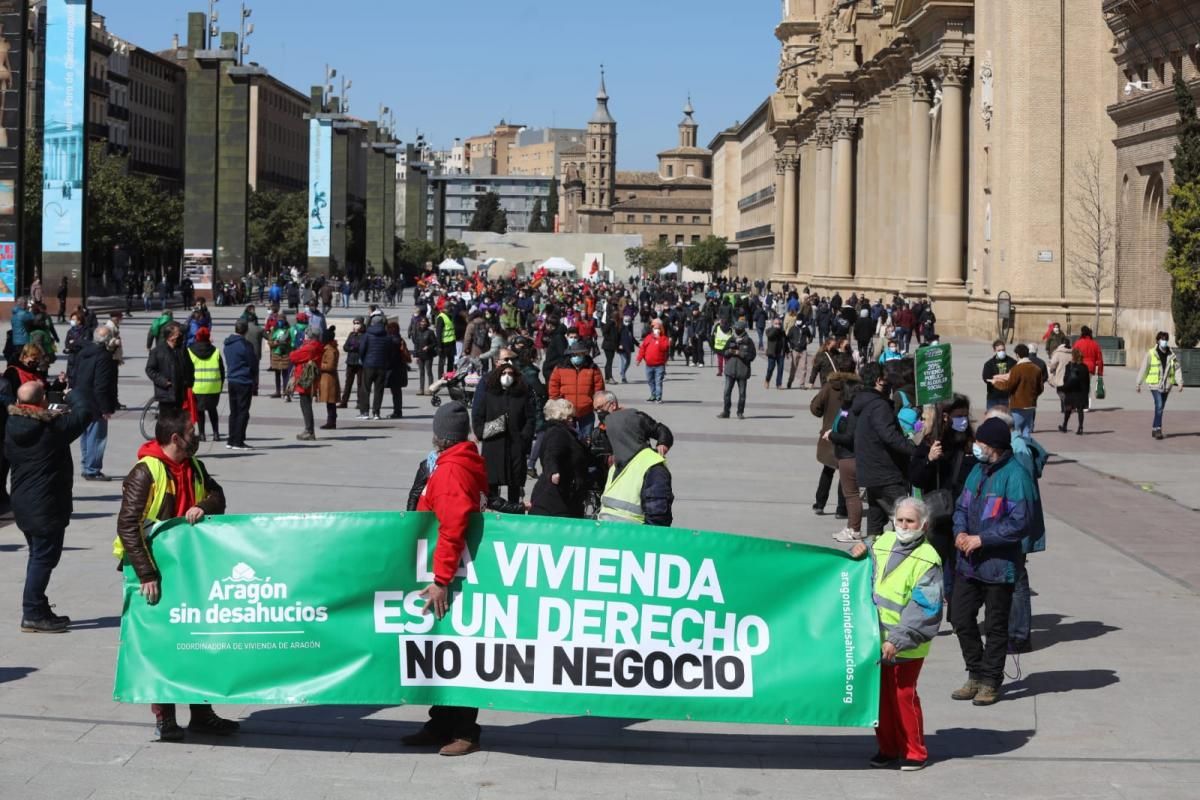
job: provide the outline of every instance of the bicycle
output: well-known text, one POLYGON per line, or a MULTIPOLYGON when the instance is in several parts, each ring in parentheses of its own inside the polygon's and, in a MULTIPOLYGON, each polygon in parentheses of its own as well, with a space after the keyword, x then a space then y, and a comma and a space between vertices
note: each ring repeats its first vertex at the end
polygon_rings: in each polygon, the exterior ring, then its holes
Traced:
POLYGON ((151 440, 155 438, 155 429, 159 414, 159 402, 153 397, 144 405, 139 422, 140 432, 144 440, 151 440))

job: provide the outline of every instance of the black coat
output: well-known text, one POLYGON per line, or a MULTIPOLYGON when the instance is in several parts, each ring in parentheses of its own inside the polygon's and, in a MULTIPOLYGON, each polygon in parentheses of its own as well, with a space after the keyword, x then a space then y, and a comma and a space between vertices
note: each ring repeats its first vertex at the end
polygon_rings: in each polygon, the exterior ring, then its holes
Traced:
POLYGON ((33 535, 44 535, 67 528, 73 509, 72 503, 74 468, 70 444, 80 437, 92 420, 92 412, 84 397, 73 397, 69 412, 54 412, 41 408, 15 405, 9 406, 5 437, 5 455, 11 467, 11 504, 17 526, 24 532, 33 535))
POLYGON ((169 347, 165 341, 161 341, 149 353, 145 371, 155 388, 154 398, 157 402, 182 405, 186 397, 186 390, 192 386, 194 381, 194 368, 186 349, 182 346, 175 348, 169 347))
POLYGON ((76 358, 76 381, 73 392, 81 395, 87 404, 97 415, 112 414, 117 411, 118 402, 117 365, 112 353, 105 347, 95 342, 89 341, 84 343, 76 358))
POLYGON ((534 421, 532 396, 522 380, 506 392, 500 387, 482 386, 476 392, 484 394, 477 407, 479 412, 473 415, 473 429, 476 436, 482 442, 481 451, 487 467, 489 485, 498 486, 524 485, 526 469, 525 458, 533 439, 534 421), (487 441, 482 440, 485 423, 507 415, 507 420, 505 433, 487 441))
POLYGON ((572 429, 560 421, 549 421, 546 425, 541 447, 541 462, 542 470, 531 496, 532 503, 531 514, 546 516, 582 518, 589 458, 589 454, 572 429), (550 478, 555 474, 560 475, 557 486, 550 478))
POLYGON ((395 350, 395 345, 390 339, 383 323, 376 323, 368 327, 359 344, 359 352, 362 368, 367 369, 377 369, 386 370, 390 364, 391 351, 395 350))
POLYGON ((388 353, 388 359, 386 382, 389 389, 401 389, 407 386, 409 378, 408 372, 409 368, 403 358, 403 340, 399 334, 393 335, 389 334, 388 339, 390 346, 388 353))
POLYGON ((853 399, 852 414, 857 416, 855 432, 854 450, 858 486, 868 488, 876 488, 892 484, 907 484, 909 461, 914 453, 915 447, 904 435, 896 418, 892 404, 879 393, 871 389, 864 389, 853 399))

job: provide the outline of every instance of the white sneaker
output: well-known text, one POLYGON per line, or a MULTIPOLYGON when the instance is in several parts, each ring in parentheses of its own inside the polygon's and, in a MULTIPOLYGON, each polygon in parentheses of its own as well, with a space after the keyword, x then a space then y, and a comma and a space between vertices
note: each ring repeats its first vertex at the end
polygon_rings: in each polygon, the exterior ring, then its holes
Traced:
POLYGON ((379 421, 383 418, 380 415, 376 414, 372 415, 370 419, 373 421, 379 421))
POLYGON ((862 533, 846 528, 841 531, 833 535, 833 539, 838 542, 849 544, 863 542, 866 538, 862 533))
POLYGON ((359 420, 368 420, 371 418, 369 414, 363 413, 365 414, 359 414, 356 419, 359 420))

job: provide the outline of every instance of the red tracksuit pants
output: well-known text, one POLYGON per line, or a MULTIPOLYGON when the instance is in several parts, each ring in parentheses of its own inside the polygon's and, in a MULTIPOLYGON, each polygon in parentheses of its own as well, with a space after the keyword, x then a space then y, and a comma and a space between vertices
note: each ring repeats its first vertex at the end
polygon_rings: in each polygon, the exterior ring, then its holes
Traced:
POLYGON ((923 659, 881 665, 882 678, 880 699, 879 722, 876 732, 879 751, 883 755, 920 761, 928 759, 923 733, 923 717, 920 700, 917 693, 917 680, 923 664, 923 659))

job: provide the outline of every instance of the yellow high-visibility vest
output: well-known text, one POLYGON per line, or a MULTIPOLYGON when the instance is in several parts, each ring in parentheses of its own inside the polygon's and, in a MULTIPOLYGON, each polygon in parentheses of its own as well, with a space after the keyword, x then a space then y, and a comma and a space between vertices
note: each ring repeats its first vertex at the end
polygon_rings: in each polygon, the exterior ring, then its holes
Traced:
POLYGON ((456 340, 455 328, 453 321, 449 315, 444 312, 439 312, 437 319, 442 321, 443 325, 441 337, 442 344, 453 344, 456 340))
POLYGON ((641 503, 641 493, 646 473, 654 466, 664 463, 665 459, 655 449, 643 448, 617 475, 615 465, 610 468, 607 483, 600 504, 600 509, 597 515, 597 520, 620 521, 644 525, 645 519, 641 503))
MULTIPOLYGON (((153 487, 139 524, 142 540, 146 541, 146 522, 151 522, 151 527, 164 519, 161 515, 165 498, 168 494, 177 495, 175 484, 167 469, 160 459, 148 456, 138 460, 149 469, 152 477, 153 487)), ((192 458, 195 502, 199 503, 207 496, 203 469, 198 460, 192 458)), ((123 560, 125 551, 119 536, 114 539, 112 547, 113 556, 123 560)), ((167 509, 167 519, 171 518, 174 509, 167 509)))
POLYGON ((189 348, 187 352, 193 364, 194 372, 193 393, 205 395, 220 394, 222 390, 222 381, 219 364, 220 356, 219 351, 215 349, 208 359, 202 359, 189 348))
MULTIPOLYGON (((923 541, 907 558, 887 575, 883 574, 898 540, 894 531, 887 531, 878 537, 873 548, 875 571, 874 601, 879 613, 880 621, 883 626, 891 626, 899 624, 903 610, 911 598, 912 590, 928 570, 941 564, 940 558, 935 549, 927 541, 923 541)), ((915 659, 926 657, 930 649, 931 642, 926 642, 909 650, 897 653, 898 658, 915 659)))

